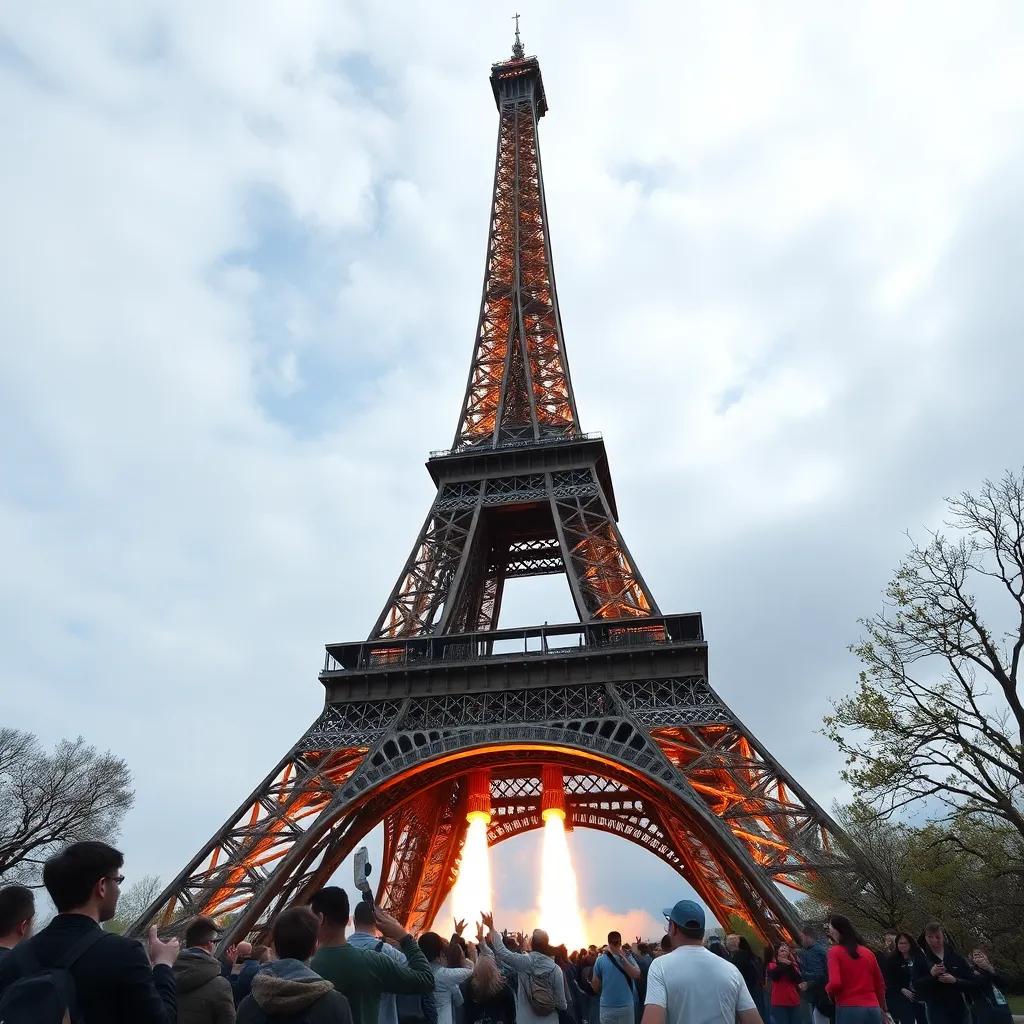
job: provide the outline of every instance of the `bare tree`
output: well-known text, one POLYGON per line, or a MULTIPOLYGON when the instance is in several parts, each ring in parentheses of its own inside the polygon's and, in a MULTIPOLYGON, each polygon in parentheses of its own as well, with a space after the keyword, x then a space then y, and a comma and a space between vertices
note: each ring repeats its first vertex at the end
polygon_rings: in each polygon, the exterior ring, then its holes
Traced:
POLYGON ((846 755, 844 778, 858 794, 886 815, 918 800, 945 807, 948 818, 1000 819, 1024 837, 1024 710, 1018 688, 1018 673, 1024 642, 1024 476, 1008 473, 998 484, 986 481, 978 495, 964 493, 948 501, 952 539, 936 531, 924 547, 915 544, 887 588, 884 611, 862 622, 867 634, 853 649, 864 665, 856 694, 834 704, 834 713, 825 719, 825 731, 846 755), (986 602, 986 616, 982 615, 978 593, 986 602))
POLYGON ((36 881, 41 864, 60 844, 91 839, 109 841, 116 836, 123 817, 134 802, 130 773, 124 761, 107 752, 100 754, 80 737, 73 741, 63 740, 48 754, 33 734, 5 727, 0 730, 0 877, 5 881, 36 881))
POLYGON ((833 814, 851 841, 856 852, 850 859, 850 870, 824 873, 809 882, 808 893, 814 903, 801 910, 802 917, 826 908, 847 915, 868 934, 881 933, 885 928, 914 920, 920 914, 920 905, 911 883, 917 866, 919 830, 900 822, 885 819, 861 801, 850 805, 833 807, 833 814), (862 865, 869 865, 871 870, 857 870, 862 865))
POLYGON ((106 930, 120 934, 124 933, 160 894, 162 886, 159 876, 147 875, 137 880, 122 893, 118 901, 115 917, 104 925, 106 930))

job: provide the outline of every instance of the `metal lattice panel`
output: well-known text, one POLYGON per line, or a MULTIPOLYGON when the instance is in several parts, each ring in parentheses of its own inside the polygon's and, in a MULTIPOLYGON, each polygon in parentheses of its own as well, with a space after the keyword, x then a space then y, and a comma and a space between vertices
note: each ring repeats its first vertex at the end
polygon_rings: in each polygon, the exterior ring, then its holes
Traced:
POLYGON ((433 506, 422 532, 390 599, 371 636, 393 638, 417 636, 431 631, 448 598, 452 582, 466 546, 473 520, 473 512, 454 510, 443 513, 433 506))
POLYGON ((650 726, 663 726, 681 724, 710 723, 731 721, 731 715, 710 689, 704 676, 696 677, 649 680, 619 684, 617 690, 629 711, 639 721, 650 726))
POLYGON ((366 747, 392 723, 401 708, 401 701, 382 701, 327 705, 317 720, 304 735, 299 743, 299 748, 314 750, 337 747, 349 743, 366 747))
POLYGON ((478 694, 473 694, 415 699, 411 701, 401 721, 402 730, 456 728, 499 722, 507 724, 541 722, 568 719, 580 720, 600 718, 608 712, 611 703, 604 686, 575 686, 478 694))
POLYGON ((650 616, 656 609, 656 605, 632 564, 624 542, 603 498, 599 491, 588 496, 580 493, 555 499, 555 511, 569 554, 568 562, 578 583, 586 610, 591 617, 616 619, 634 616, 650 616))

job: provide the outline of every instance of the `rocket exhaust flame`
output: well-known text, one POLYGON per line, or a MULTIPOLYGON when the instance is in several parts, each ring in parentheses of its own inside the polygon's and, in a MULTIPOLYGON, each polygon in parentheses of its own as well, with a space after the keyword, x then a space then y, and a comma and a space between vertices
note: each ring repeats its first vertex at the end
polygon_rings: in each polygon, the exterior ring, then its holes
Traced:
POLYGON ((544 832, 540 902, 540 926, 548 932, 552 943, 577 948, 584 944, 584 929, 577 899, 577 882, 565 834, 566 803, 561 771, 557 766, 545 765, 542 772, 542 817, 544 821, 544 832))
POLYGON ((479 921, 481 912, 493 907, 487 829, 491 819, 490 808, 490 777, 487 771, 472 772, 468 779, 467 820, 469 824, 463 847, 459 871, 452 895, 452 912, 457 920, 464 920, 471 926, 479 921))
POLYGON ((564 944, 571 949, 585 945, 584 929, 577 898, 577 883, 565 834, 564 813, 555 808, 549 808, 544 813, 544 838, 540 900, 540 924, 548 933, 552 944, 564 944))

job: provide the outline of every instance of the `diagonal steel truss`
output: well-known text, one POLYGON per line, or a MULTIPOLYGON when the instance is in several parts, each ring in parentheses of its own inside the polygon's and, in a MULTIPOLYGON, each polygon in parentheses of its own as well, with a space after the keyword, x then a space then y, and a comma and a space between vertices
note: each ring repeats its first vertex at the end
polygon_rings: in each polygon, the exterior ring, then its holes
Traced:
POLYGON ((800 891, 811 873, 855 870, 867 880, 872 873, 837 827, 709 687, 701 616, 662 616, 621 535, 603 440, 580 432, 564 348, 551 255, 536 125, 547 106, 538 62, 520 54, 492 68, 491 83, 500 114, 486 270, 475 349, 454 447, 427 462, 438 491, 406 563, 366 643, 330 646, 322 675, 328 698, 318 719, 133 926, 137 935, 153 920, 174 931, 195 914, 234 915, 224 942, 262 933, 287 902, 307 900, 369 831, 383 825, 385 868, 377 899, 415 931, 429 927, 456 879, 466 828, 467 778, 475 770, 491 773, 492 845, 540 826, 541 771, 556 764, 564 774, 569 825, 612 832, 658 855, 686 878, 721 922, 740 914, 772 940, 794 932, 799 922, 781 887, 800 891), (581 624, 503 632, 496 627, 507 578, 565 572, 581 624))

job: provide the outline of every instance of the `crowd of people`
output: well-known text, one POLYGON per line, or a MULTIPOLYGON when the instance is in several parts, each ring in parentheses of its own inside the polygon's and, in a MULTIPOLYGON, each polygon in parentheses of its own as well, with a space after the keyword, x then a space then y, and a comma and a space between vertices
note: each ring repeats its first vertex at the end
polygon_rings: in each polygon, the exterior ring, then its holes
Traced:
POLYGON ((869 949, 846 917, 832 916, 825 935, 806 927, 798 945, 767 946, 759 957, 745 937, 708 935, 703 907, 685 899, 664 911, 668 930, 658 943, 625 941, 613 930, 604 945, 569 951, 538 928, 528 935, 496 931, 492 914, 482 913, 473 938, 459 920, 449 938, 432 931, 414 937, 394 918, 362 898, 351 907, 346 890, 330 885, 313 894, 307 905, 291 905, 275 916, 268 946, 240 942, 217 955, 221 934, 214 919, 200 916, 186 924, 183 942, 161 939, 152 927, 145 944, 102 929, 114 917, 123 880, 121 852, 101 842, 73 843, 45 863, 42 879, 58 914, 34 935, 35 902, 32 890, 16 884, 0 888, 0 1021, 4 1024, 446 1024, 830 1024, 989 1024, 1010 1024, 1006 981, 980 948, 963 957, 938 921, 930 922, 917 940, 905 931, 889 930, 880 949, 869 949))

